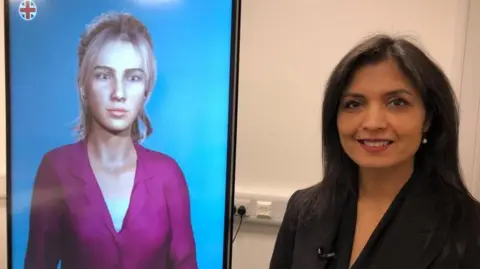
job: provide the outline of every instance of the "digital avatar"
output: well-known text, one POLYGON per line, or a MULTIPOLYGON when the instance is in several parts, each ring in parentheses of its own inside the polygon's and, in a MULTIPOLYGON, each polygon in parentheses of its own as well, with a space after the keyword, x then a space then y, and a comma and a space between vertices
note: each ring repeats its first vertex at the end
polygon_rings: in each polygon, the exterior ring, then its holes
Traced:
POLYGON ((25 269, 56 269, 60 264, 63 269, 105 269, 114 268, 137 269, 197 269, 197 251, 192 227, 189 190, 183 170, 171 156, 143 147, 141 142, 153 133, 152 121, 147 115, 145 107, 151 95, 156 81, 157 66, 154 55, 152 39, 145 25, 135 17, 126 13, 105 13, 88 25, 78 44, 78 72, 77 79, 80 113, 75 130, 78 142, 57 147, 45 153, 37 170, 33 188, 25 263, 25 269))

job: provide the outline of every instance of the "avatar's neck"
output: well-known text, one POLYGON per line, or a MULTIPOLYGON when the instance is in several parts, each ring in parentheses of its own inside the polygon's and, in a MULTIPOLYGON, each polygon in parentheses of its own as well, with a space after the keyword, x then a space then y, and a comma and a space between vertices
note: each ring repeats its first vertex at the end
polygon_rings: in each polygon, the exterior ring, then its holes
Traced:
POLYGON ((88 152, 90 157, 104 164, 109 164, 113 165, 117 164, 124 163, 132 158, 132 153, 135 154, 135 148, 131 136, 118 136, 101 132, 91 132, 86 139, 88 152))

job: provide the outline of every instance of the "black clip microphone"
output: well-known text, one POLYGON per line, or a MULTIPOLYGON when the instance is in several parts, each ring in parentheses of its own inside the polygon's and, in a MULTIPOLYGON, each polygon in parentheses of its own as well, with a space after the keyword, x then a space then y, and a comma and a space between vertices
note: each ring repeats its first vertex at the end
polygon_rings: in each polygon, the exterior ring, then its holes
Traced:
POLYGON ((317 255, 320 260, 324 261, 328 261, 335 258, 336 255, 335 252, 333 252, 325 253, 321 247, 317 248, 317 255))

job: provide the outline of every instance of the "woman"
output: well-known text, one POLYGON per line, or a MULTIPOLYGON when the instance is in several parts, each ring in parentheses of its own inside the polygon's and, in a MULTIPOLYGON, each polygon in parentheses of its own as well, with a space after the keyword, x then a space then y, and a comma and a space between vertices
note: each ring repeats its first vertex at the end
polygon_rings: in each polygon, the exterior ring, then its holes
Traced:
POLYGON ((79 65, 78 84, 82 111, 78 128, 80 139, 77 143, 56 148, 45 155, 38 170, 33 192, 28 245, 24 268, 41 269, 54 269, 61 262, 61 268, 70 269, 146 268, 197 269, 196 254, 190 216, 189 194, 182 171, 173 159, 163 154, 143 147, 138 143, 152 133, 152 128, 144 108, 153 88, 156 70, 151 38, 145 26, 131 15, 111 13, 102 16, 92 24, 81 38, 78 50, 79 65))
POLYGON ((458 156, 458 130, 459 122, 454 93, 443 71, 417 47, 406 40, 380 35, 368 39, 351 50, 340 62, 331 75, 327 84, 323 106, 323 139, 324 177, 322 182, 312 187, 295 192, 290 199, 277 239, 270 265, 270 269, 374 269, 428 269, 479 268, 480 246, 480 207, 464 185, 460 171, 458 156))

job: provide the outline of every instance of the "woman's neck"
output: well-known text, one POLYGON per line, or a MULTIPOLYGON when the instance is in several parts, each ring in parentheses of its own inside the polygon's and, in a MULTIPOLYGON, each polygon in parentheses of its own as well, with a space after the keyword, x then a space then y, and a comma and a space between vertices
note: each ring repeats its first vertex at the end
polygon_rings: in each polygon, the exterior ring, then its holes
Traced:
POLYGON ((365 200, 375 200, 379 202, 385 201, 386 202, 391 202, 410 178, 413 173, 413 160, 388 168, 359 168, 359 198, 365 200))
POLYGON ((100 128, 92 129, 86 140, 88 152, 90 157, 108 167, 117 167, 125 165, 128 162, 134 157, 136 158, 135 150, 131 136, 117 135, 112 134, 100 128))

